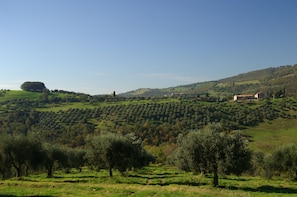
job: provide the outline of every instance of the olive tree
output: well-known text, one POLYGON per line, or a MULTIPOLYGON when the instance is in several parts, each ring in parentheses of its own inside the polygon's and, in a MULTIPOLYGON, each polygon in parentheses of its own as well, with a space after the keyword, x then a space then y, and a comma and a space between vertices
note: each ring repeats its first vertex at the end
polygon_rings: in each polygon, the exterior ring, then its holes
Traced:
POLYGON ((2 149, 0 149, 0 172, 2 176, 3 179, 9 176, 9 174, 10 176, 12 172, 11 171, 11 164, 7 158, 6 159, 6 155, 3 154, 2 149))
POLYGON ((10 165, 15 171, 16 178, 22 176, 23 174, 24 170, 27 176, 29 169, 35 169, 40 166, 41 162, 42 162, 43 158, 41 143, 38 141, 34 139, 22 136, 17 136, 15 137, 6 137, 4 141, 3 139, 1 142, 1 156, 2 160, 6 165, 10 165))
POLYGON ((86 162, 86 158, 85 157, 86 151, 82 149, 68 148, 64 150, 66 151, 67 157, 67 163, 65 167, 69 169, 74 168, 78 169, 81 173, 82 170, 83 165, 84 166, 86 162))
POLYGON ((53 177, 53 173, 55 164, 59 164, 63 166, 67 166, 68 162, 68 159, 67 154, 64 148, 58 145, 49 144, 45 144, 43 145, 44 155, 44 159, 43 164, 45 168, 47 171, 47 177, 49 178, 53 177))
POLYGON ((287 173, 289 176, 296 180, 297 180, 297 148, 295 144, 288 144, 280 147, 272 153, 271 158, 271 165, 273 169, 279 172, 287 173))
POLYGON ((249 150, 247 146, 247 142, 243 136, 240 132, 233 132, 229 133, 221 132, 219 131, 221 130, 213 127, 208 127, 207 129, 189 132, 186 136, 179 138, 179 144, 180 146, 177 150, 174 157, 173 162, 176 165, 181 169, 188 171, 204 173, 213 173, 213 186, 218 186, 218 177, 219 171, 226 174, 233 173, 239 175, 250 167, 251 152, 249 150))
POLYGON ((110 133, 106 133, 98 136, 94 136, 89 140, 87 144, 90 150, 86 153, 86 157, 90 166, 94 169, 98 170, 102 168, 109 170, 109 176, 113 175, 112 170, 116 169, 123 173, 127 170, 133 168, 138 168, 143 166, 148 165, 149 161, 150 161, 148 155, 144 149, 143 149, 141 141, 133 135, 127 135, 125 136, 117 134, 110 133))

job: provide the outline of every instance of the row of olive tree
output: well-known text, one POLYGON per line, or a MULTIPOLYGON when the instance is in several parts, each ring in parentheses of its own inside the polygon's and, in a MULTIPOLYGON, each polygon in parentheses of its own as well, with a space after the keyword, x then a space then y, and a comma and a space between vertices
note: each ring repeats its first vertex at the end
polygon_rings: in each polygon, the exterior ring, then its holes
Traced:
POLYGON ((244 172, 256 175, 260 175, 266 178, 272 178, 273 175, 285 175, 297 181, 297 146, 294 144, 290 144, 279 147, 270 154, 264 154, 263 152, 255 151, 253 152, 248 149, 248 141, 244 135, 239 131, 227 132, 222 132, 223 130, 219 125, 215 124, 216 125, 210 125, 201 130, 189 132, 186 136, 179 136, 179 147, 168 159, 169 163, 173 164, 179 168, 186 171, 191 171, 195 173, 213 173, 213 186, 218 186, 218 174, 228 175, 232 173, 239 176, 244 172))
POLYGON ((15 137, 9 136, 1 136, 0 145, 0 172, 3 178, 10 177, 15 175, 17 177, 26 176, 31 172, 40 172, 44 170, 47 172, 47 177, 52 177, 55 169, 63 169, 67 172, 69 172, 71 168, 76 168, 82 171, 82 167, 88 164, 92 168, 97 170, 102 169, 109 169, 110 175, 112 177, 112 169, 117 169, 122 173, 129 169, 142 167, 149 164, 149 163, 153 158, 143 149, 141 140, 130 134, 126 136, 106 133, 99 136, 90 137, 86 149, 78 149, 63 147, 59 145, 55 144, 42 143, 35 138, 20 136, 15 137))
POLYGON ((85 162, 85 151, 81 150, 68 148, 57 145, 54 145, 45 143, 43 144, 39 141, 31 137, 18 136, 14 137, 10 136, 1 136, 0 147, 0 171, 2 175, 2 178, 9 177, 13 176, 14 172, 16 177, 20 177, 28 174, 33 171, 41 171, 42 169, 46 169, 48 177, 53 177, 53 171, 56 167, 65 169, 76 168, 81 169, 85 162))
POLYGON ((273 177, 274 175, 278 176, 282 175, 291 178, 289 179, 297 180, 297 148, 295 144, 286 144, 284 145, 279 147, 275 149, 272 153, 268 153, 266 154, 262 152, 258 151, 253 154, 252 162, 253 166, 253 171, 254 175, 257 175, 262 176, 269 179, 273 177))

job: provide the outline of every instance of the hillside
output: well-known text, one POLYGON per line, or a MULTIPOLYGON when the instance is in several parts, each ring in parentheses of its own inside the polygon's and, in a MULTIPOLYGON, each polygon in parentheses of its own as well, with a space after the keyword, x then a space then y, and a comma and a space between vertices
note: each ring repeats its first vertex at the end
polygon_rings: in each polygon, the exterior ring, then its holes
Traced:
POLYGON ((166 95, 168 96, 176 94, 193 95, 203 95, 207 93, 213 96, 218 97, 230 97, 236 94, 243 94, 247 93, 252 94, 260 91, 268 95, 280 90, 285 91, 287 95, 297 95, 297 89, 295 85, 297 82, 297 64, 290 66, 283 66, 253 71, 241 74, 231 77, 214 81, 203 82, 180 86, 160 89, 154 89, 144 88, 136 90, 121 94, 121 96, 134 97, 132 96, 145 97, 162 96, 166 95))
MULTIPOLYGON (((186 133, 190 130, 202 128, 209 124, 218 123, 226 130, 248 129, 248 133, 252 136, 257 136, 255 132, 258 126, 268 122, 272 123, 277 120, 285 121, 284 125, 293 125, 289 128, 291 137, 296 129, 296 124, 288 124, 295 121, 297 116, 296 85, 297 65, 293 65, 255 71, 220 80, 163 89, 140 89, 131 97, 107 95, 101 95, 93 96, 86 94, 57 90, 46 92, 34 92, 10 90, 0 90, 0 133, 17 134, 25 134, 32 133, 47 141, 53 141, 75 147, 84 145, 86 136, 97 132, 106 131, 121 133, 127 133, 132 132, 141 137, 146 145, 157 145, 175 143, 178 135, 186 133), (260 91, 266 93, 267 98, 256 102, 240 103, 232 102, 232 94, 237 93, 253 93, 260 91), (272 94, 281 91, 282 97, 285 92, 285 98, 272 99, 272 94), (171 93, 177 93, 177 97, 170 97, 171 93), (218 101, 217 97, 227 97, 218 101), (150 94, 157 95, 163 95, 158 98, 150 94), (201 99, 197 99, 197 94, 201 95, 201 99), (211 97, 205 97, 208 93, 211 97), (204 98, 215 98, 213 99, 202 99, 204 98), (179 93, 184 93, 181 97, 179 93), (169 95, 164 98, 164 94, 169 95)), ((280 129, 274 132, 282 131, 280 129)))
MULTIPOLYGON (((257 153, 263 151, 263 158, 270 154, 278 147, 283 144, 297 143, 296 136, 297 120, 297 97, 276 98, 272 99, 267 98, 253 102, 214 101, 202 100, 190 97, 171 98, 167 97, 140 97, 132 98, 112 95, 92 96, 85 94, 63 91, 53 91, 46 93, 9 90, 0 90, 0 135, 2 140, 7 138, 6 134, 16 136, 25 135, 40 140, 43 144, 52 143, 53 147, 68 146, 61 148, 63 152, 61 161, 67 158, 78 162, 76 155, 82 151, 88 150, 89 137, 104 132, 114 132, 120 134, 132 133, 141 139, 146 150, 153 155, 158 163, 164 163, 169 160, 178 146, 178 138, 192 130, 198 129, 210 124, 221 125, 224 130, 242 130, 249 141, 249 147, 257 153)), ((259 177, 264 174, 262 166, 263 162, 254 167, 253 174, 242 177, 231 175, 219 177, 222 186, 214 188, 208 187, 213 175, 199 175, 178 170, 168 165, 154 165, 133 171, 126 172, 129 176, 124 176, 119 171, 115 171, 113 178, 107 176, 107 170, 94 171, 88 162, 83 160, 85 166, 78 169, 72 168, 70 172, 68 167, 58 168, 52 178, 46 178, 46 174, 41 171, 34 171, 30 165, 31 176, 24 176, 20 178, 10 178, 0 181, 2 196, 12 196, 16 190, 18 195, 32 195, 45 196, 62 193, 71 188, 81 188, 73 193, 85 194, 97 196, 103 192, 111 196, 133 194, 157 194, 172 195, 172 191, 179 191, 176 196, 193 196, 210 192, 215 195, 226 196, 233 195, 233 191, 245 195, 255 194, 264 195, 269 192, 272 196, 296 193, 294 182, 280 179, 279 172, 277 178, 270 180, 265 180, 259 177)), ((195 85, 205 89, 217 82, 209 82, 195 85)), ((6 177, 14 177, 13 168, 9 167, 10 171, 1 171, 10 173, 6 177)), ((60 159, 54 164, 60 165, 60 159)), ((19 146, 22 150, 26 146, 19 146)), ((220 81, 222 88, 224 82, 220 81)), ((28 154, 22 154, 28 158, 28 154)))
POLYGON ((46 141, 53 141, 75 147, 84 145, 86 136, 90 134, 102 131, 108 131, 120 133, 126 133, 133 132, 142 138, 147 145, 159 145, 165 143, 175 143, 178 135, 194 129, 199 129, 209 124, 216 123, 220 123, 225 130, 252 128, 266 121, 273 121, 278 118, 295 120, 297 116, 297 102, 295 98, 290 97, 249 103, 223 102, 204 102, 191 98, 182 98, 178 99, 174 98, 130 98, 107 96, 97 97, 93 97, 82 94, 51 92, 45 101, 42 93, 18 91, 9 91, 0 97, 0 133, 17 134, 23 134, 34 133, 46 141))

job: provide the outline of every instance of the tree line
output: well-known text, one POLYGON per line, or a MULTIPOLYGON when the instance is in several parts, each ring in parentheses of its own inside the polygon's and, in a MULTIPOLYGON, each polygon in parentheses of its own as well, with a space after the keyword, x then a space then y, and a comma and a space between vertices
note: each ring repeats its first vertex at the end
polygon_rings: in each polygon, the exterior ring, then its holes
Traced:
MULTIPOLYGON (((91 169, 96 170, 106 169, 111 177, 113 176, 113 170, 118 170, 124 176, 128 175, 130 170, 138 169, 148 165, 156 160, 143 148, 143 144, 140 138, 131 133, 124 135, 106 132, 103 132, 99 134, 90 136, 86 139, 87 143, 84 147, 79 148, 72 148, 40 141, 36 136, 1 136, 0 145, 0 172, 4 178, 27 176, 31 173, 42 173, 46 172, 48 178, 53 177, 55 170, 62 170, 66 173, 70 172, 73 167, 82 171, 82 167, 87 166, 91 169)), ((248 141, 246 136, 242 133, 238 131, 227 131, 219 124, 211 124, 202 129, 190 131, 189 133, 179 135, 176 149, 169 155, 167 155, 167 164, 173 165, 182 170, 196 173, 206 174, 212 174, 213 184, 215 187, 219 185, 219 176, 225 176, 232 174, 239 176, 243 173, 256 176, 260 175, 266 178, 271 178, 275 175, 285 175, 292 179, 297 180, 297 147, 293 144, 285 145, 278 148, 270 154, 265 154, 258 151, 251 151, 248 146, 248 141)))
POLYGON ((185 135, 179 136, 178 147, 172 154, 168 156, 167 162, 172 165, 174 165, 178 168, 185 171, 190 171, 195 174, 199 173, 204 174, 212 174, 213 181, 212 183, 215 187, 219 185, 219 175, 226 176, 232 174, 239 176, 243 173, 252 176, 262 176, 263 178, 270 179, 274 176, 283 176, 295 181, 297 180, 297 148, 296 144, 286 144, 277 148, 270 153, 264 153, 260 151, 252 151, 249 149, 247 137, 240 131, 226 131, 218 124, 212 124, 202 129, 192 131, 185 135))
POLYGON ((83 166, 88 166, 92 169, 97 170, 104 169, 108 169, 109 173, 109 176, 112 176, 112 170, 117 169, 123 174, 130 170, 140 168, 149 164, 154 158, 146 152, 142 145, 142 141, 133 134, 125 135, 121 135, 109 133, 103 133, 96 136, 91 136, 87 139, 88 143, 84 148, 71 148, 57 144, 51 144, 46 142, 42 142, 35 136, 25 137, 27 136, 9 136, 7 135, 1 136, 0 145, 0 171, 2 175, 2 178, 8 178, 14 176, 19 177, 28 175, 32 172, 37 172, 41 173, 46 171, 48 179, 52 177, 55 169, 59 169, 68 172, 73 168, 81 170, 83 166))

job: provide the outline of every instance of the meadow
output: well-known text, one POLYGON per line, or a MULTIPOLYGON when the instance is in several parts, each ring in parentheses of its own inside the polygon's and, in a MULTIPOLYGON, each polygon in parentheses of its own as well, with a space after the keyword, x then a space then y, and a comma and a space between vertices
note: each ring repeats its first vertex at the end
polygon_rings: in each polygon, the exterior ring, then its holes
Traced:
POLYGON ((2 95, 4 96, 0 96, 0 102, 3 102, 12 100, 23 99, 34 100, 38 100, 40 93, 35 92, 31 92, 19 90, 14 90, 4 91, 0 90, 0 92, 6 92, 2 95))
POLYGON ((266 121, 262 123, 255 127, 251 127, 245 130, 244 129, 244 133, 250 136, 250 141, 249 145, 252 150, 257 150, 262 151, 267 153, 271 153, 273 151, 278 147, 284 144, 288 144, 292 143, 297 144, 296 132, 297 130, 297 123, 296 119, 286 119, 278 118, 278 119, 271 121, 266 121))
POLYGON ((152 165, 128 174, 127 176, 123 176, 117 172, 110 178, 107 171, 103 170, 98 172, 93 171, 86 168, 81 172, 74 170, 70 173, 66 174, 62 172, 57 172, 53 178, 46 178, 46 174, 33 175, 16 179, 0 180, 0 196, 63 196, 67 197, 74 196, 97 196, 114 197, 135 196, 139 197, 156 196, 172 197, 177 196, 233 196, 297 196, 297 183, 281 178, 274 178, 271 180, 266 180, 259 177, 242 176, 238 177, 234 176, 220 177, 220 186, 215 188, 211 186, 212 177, 204 175, 196 175, 189 173, 176 170, 174 167, 168 166, 152 165))

